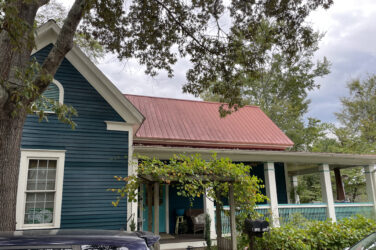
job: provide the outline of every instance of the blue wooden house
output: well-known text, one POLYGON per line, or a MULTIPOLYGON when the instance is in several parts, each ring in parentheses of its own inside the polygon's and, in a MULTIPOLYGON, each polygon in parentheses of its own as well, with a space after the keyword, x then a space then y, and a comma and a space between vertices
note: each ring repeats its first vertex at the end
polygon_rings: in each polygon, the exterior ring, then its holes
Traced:
MULTIPOLYGON (((45 93, 49 98, 55 98, 61 103, 72 105, 78 111, 78 116, 74 120, 77 125, 74 130, 68 125, 59 122, 55 114, 47 112, 48 121, 39 122, 37 115, 29 115, 24 126, 21 148, 20 176, 17 203, 17 229, 44 228, 91 228, 118 229, 126 227, 127 211, 126 202, 115 208, 111 203, 115 197, 106 189, 116 186, 114 175, 124 176, 128 175, 128 160, 131 153, 129 146, 132 140, 132 130, 144 119, 142 115, 94 65, 82 52, 78 47, 74 47, 67 55, 58 70, 53 81, 45 93)), ((47 55, 56 39, 59 29, 55 23, 51 21, 39 28, 36 38, 37 48, 32 54, 38 61, 42 61, 47 55)))
MULTIPOLYGON (((45 95, 72 106, 79 112, 74 120, 78 126, 74 129, 58 121, 54 113, 47 113, 48 121, 39 122, 37 116, 31 115, 27 118, 22 137, 19 184, 17 202, 17 229, 54 228, 89 228, 112 229, 129 228, 132 221, 138 224, 139 229, 147 229, 147 212, 145 205, 145 193, 141 194, 142 199, 135 203, 122 202, 117 208, 111 205, 116 195, 106 190, 120 185, 112 177, 133 174, 137 168, 137 154, 168 160, 173 154, 182 153, 193 154, 200 153, 203 158, 209 158, 215 151, 219 157, 230 157, 233 161, 253 164, 252 172, 264 181, 266 194, 269 198, 268 202, 257 207, 260 213, 270 213, 274 227, 297 211, 309 219, 342 218, 358 212, 375 212, 375 172, 376 156, 293 152, 284 150, 294 145, 283 133, 258 107, 248 106, 225 118, 220 118, 218 114, 219 103, 215 103, 129 95, 123 95, 98 69, 76 45, 66 56, 45 95), (364 166, 366 176, 368 201, 360 204, 338 203, 341 197, 333 198, 330 171, 338 172, 342 168, 364 166), (318 204, 299 204, 299 198, 295 192, 297 176, 308 173, 317 173, 321 178, 323 198, 318 204)), ((190 210, 189 201, 177 195, 174 186, 165 185, 162 189, 159 208, 159 232, 174 233, 177 209, 190 210)), ((36 39, 37 47, 32 55, 41 62, 47 55, 57 37, 60 28, 51 21, 38 28, 36 39)), ((195 200, 192 208, 209 213, 213 219, 215 207, 212 201, 202 197, 195 200)), ((344 189, 340 180, 335 185, 337 193, 344 189)))

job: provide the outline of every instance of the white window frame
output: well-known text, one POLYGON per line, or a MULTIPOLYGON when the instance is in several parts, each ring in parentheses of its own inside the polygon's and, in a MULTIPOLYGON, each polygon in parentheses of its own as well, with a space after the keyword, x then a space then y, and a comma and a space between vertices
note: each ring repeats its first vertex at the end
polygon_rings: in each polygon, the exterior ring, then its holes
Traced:
POLYGON ((52 82, 53 83, 58 87, 59 91, 59 100, 58 100, 60 105, 62 105, 64 102, 64 90, 63 86, 60 82, 55 79, 53 79, 52 82))
POLYGON ((60 228, 61 216, 62 195, 63 187, 64 166, 65 160, 65 150, 43 150, 25 149, 21 149, 20 167, 19 176, 17 196, 16 217, 16 229, 19 230, 33 229, 56 228, 60 228), (30 159, 57 160, 56 168, 55 193, 54 208, 53 223, 43 224, 24 224, 25 209, 26 197, 26 192, 28 173, 29 161, 30 159))
MULTIPOLYGON (((58 81, 55 79, 53 79, 51 83, 55 84, 58 88, 59 92, 59 95, 58 99, 59 105, 63 105, 64 103, 64 88, 62 84, 58 81)), ((42 111, 46 114, 55 114, 55 112, 53 111, 45 110, 47 111, 42 111)), ((36 111, 34 112, 36 113, 40 112, 38 111, 40 110, 36 111)))

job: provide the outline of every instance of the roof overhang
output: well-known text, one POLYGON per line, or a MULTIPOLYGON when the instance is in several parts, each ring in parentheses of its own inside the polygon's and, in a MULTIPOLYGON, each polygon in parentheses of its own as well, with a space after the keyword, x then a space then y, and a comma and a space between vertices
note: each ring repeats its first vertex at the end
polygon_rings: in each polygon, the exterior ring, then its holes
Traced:
MULTIPOLYGON (((84 77, 98 92, 127 123, 139 126, 144 121, 144 117, 130 101, 123 96, 123 95, 113 84, 95 65, 82 51, 77 45, 74 45, 70 52, 67 53, 65 57, 84 77)), ((56 42, 60 29, 54 21, 49 21, 37 29, 35 37, 36 49, 31 53, 35 53, 50 44, 54 44, 56 42)))
POLYGON ((281 162, 287 164, 289 173, 290 175, 311 173, 319 171, 318 170, 317 166, 324 164, 329 164, 330 168, 345 168, 372 165, 376 165, 376 155, 343 154, 327 153, 301 152, 279 151, 257 150, 224 149, 202 148, 178 147, 146 146, 136 145, 134 147, 134 154, 152 157, 157 157, 162 160, 170 159, 175 154, 200 154, 205 159, 210 159, 212 154, 216 152, 219 157, 227 157, 236 162, 281 162))
POLYGON ((196 147, 205 148, 226 149, 224 148, 231 149, 257 149, 280 150, 284 150, 292 146, 292 144, 270 144, 254 143, 232 142, 224 142, 210 141, 188 140, 173 140, 169 138, 143 138, 137 137, 137 133, 133 143, 138 144, 147 145, 177 147, 196 147))

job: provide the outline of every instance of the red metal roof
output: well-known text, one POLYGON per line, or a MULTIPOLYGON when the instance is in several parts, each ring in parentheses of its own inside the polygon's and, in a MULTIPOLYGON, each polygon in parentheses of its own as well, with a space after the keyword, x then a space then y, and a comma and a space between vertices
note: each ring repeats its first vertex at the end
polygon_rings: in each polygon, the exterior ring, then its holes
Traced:
POLYGON ((162 145, 189 146, 223 148, 271 149, 278 150, 282 150, 293 145, 293 143, 263 112, 259 107, 253 106, 247 106, 229 115, 224 118, 220 118, 219 111, 220 103, 154 97, 131 95, 126 94, 126 98, 145 116, 145 120, 137 132, 134 139, 135 143, 162 145))

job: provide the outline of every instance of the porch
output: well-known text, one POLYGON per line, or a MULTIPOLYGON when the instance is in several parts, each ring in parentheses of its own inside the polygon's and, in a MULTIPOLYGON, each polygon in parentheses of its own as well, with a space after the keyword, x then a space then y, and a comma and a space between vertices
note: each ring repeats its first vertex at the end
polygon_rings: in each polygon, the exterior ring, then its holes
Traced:
MULTIPOLYGON (((216 149, 218 157, 228 157, 235 162, 257 163, 254 168, 255 174, 263 180, 265 187, 264 191, 269 199, 267 204, 261 204, 255 209, 264 217, 268 217, 273 226, 277 227, 298 217, 308 220, 324 220, 328 218, 335 221, 358 214, 373 218, 375 214, 375 172, 376 156, 363 155, 289 152, 278 151, 232 150, 224 149, 216 149), (342 202, 346 199, 334 199, 333 190, 340 194, 343 188, 342 182, 336 174, 335 182, 331 180, 331 173, 354 167, 362 167, 365 178, 367 195, 366 200, 354 203, 342 202), (299 198, 295 192, 297 176, 306 174, 315 174, 320 176, 321 199, 314 203, 299 204, 299 198)), ((203 158, 209 158, 214 149, 165 147, 151 146, 135 146, 135 153, 166 160, 174 154, 179 153, 191 154, 200 153, 203 158)), ((164 232, 174 234, 175 224, 171 221, 176 219, 175 211, 171 208, 171 204, 177 205, 177 202, 183 202, 180 198, 171 196, 171 187, 165 185, 166 203, 162 203, 165 209, 160 209, 165 215, 160 220, 164 220, 166 227, 164 232)), ((212 217, 211 231, 211 237, 216 239, 215 220, 215 206, 212 201, 203 197, 198 203, 200 207, 212 217)), ((174 238, 167 242, 162 241, 161 249, 174 241, 179 242, 186 240, 185 248, 192 245, 191 241, 201 245, 205 241, 194 241, 182 235, 174 238)), ((146 215, 141 204, 138 210, 131 210, 133 214, 139 214, 139 228, 143 228, 147 220, 146 215)), ((222 211, 222 233, 226 235, 230 229, 229 217, 222 211)), ((185 204, 184 208, 188 209, 190 204, 185 204)), ((133 207, 139 207, 135 203, 133 207)))

